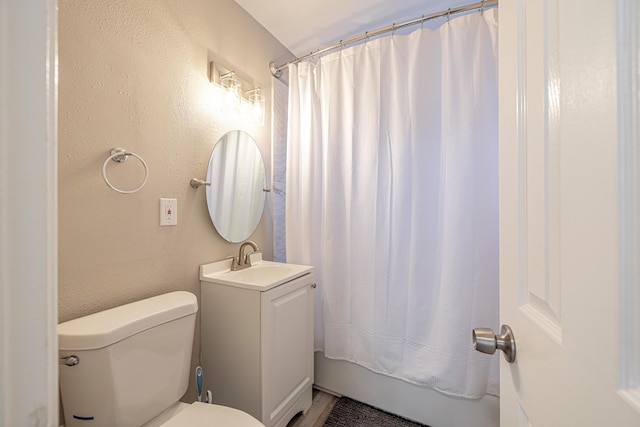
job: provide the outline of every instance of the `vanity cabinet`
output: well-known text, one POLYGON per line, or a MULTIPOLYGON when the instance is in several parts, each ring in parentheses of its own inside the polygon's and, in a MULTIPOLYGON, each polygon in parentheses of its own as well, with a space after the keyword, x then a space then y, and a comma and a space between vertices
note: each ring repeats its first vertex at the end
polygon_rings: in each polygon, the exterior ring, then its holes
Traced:
POLYGON ((305 412, 311 406, 313 377, 314 291, 314 274, 310 267, 301 275, 274 286, 254 286, 241 284, 217 283, 215 278, 204 277, 201 269, 201 362, 204 372, 204 389, 212 391, 214 403, 228 406, 248 412, 268 427, 286 425, 294 415, 301 411, 305 412))

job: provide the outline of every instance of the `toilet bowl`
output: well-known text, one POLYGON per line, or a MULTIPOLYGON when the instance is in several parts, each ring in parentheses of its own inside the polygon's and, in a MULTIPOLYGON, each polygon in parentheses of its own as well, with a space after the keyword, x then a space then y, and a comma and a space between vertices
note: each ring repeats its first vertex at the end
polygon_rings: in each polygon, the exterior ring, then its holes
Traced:
POLYGON ((61 397, 66 427, 198 427, 202 426, 259 427, 265 426, 247 413, 228 407, 198 402, 188 404, 180 402, 188 387, 197 302, 196 296, 187 292, 173 292, 125 305, 66 322, 58 325, 60 368, 59 372, 61 397))

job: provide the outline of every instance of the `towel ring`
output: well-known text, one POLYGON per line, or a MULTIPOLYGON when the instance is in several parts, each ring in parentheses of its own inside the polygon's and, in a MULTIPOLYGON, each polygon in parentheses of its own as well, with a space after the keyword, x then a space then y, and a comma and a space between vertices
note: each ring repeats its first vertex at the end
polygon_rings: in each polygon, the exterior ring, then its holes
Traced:
POLYGON ((138 155, 132 152, 128 152, 122 148, 113 148, 110 153, 110 156, 106 160, 103 165, 102 170, 102 175, 105 182, 110 188, 119 193, 125 194, 129 194, 134 193, 138 191, 143 188, 147 181, 148 177, 148 167, 145 161, 138 155), (106 174, 106 170, 108 162, 112 160, 118 163, 121 163, 127 160, 128 156, 132 156, 138 159, 142 164, 145 170, 145 175, 143 181, 140 186, 132 190, 122 190, 115 187, 108 179, 106 174))

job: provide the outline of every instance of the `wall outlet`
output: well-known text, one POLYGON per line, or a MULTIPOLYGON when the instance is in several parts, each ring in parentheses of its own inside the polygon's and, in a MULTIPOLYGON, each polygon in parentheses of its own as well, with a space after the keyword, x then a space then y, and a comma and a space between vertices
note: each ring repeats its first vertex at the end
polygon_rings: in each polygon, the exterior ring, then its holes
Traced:
POLYGON ((173 226, 177 225, 177 199, 164 198, 160 198, 160 226, 173 226))

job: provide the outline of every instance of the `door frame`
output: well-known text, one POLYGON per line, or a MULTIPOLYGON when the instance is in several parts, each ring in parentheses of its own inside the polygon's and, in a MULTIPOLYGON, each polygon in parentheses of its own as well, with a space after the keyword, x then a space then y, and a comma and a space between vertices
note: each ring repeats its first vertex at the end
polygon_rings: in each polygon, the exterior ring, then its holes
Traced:
POLYGON ((57 0, 22 0, 0 2, 0 121, 0 326, 0 376, 3 380, 0 390, 0 425, 59 426, 57 343, 57 98, 57 0))
POLYGON ((640 56, 637 51, 640 47, 640 6, 636 0, 617 0, 618 76, 618 98, 619 194, 619 245, 620 261, 619 294, 620 314, 619 348, 620 356, 619 379, 620 395, 631 405, 640 411, 640 343, 637 338, 640 332, 640 163, 640 99, 638 95, 640 88, 640 56))

